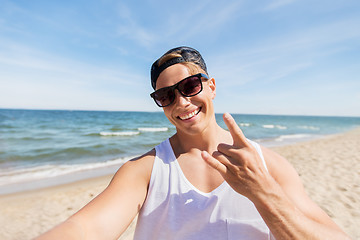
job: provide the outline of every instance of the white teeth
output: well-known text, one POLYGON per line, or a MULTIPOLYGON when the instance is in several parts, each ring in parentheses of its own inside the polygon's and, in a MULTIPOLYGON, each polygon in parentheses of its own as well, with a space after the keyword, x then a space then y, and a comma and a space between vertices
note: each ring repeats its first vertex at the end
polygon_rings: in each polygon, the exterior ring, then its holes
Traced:
POLYGON ((179 116, 181 120, 186 120, 191 118, 198 113, 199 110, 196 110, 186 115, 179 116))

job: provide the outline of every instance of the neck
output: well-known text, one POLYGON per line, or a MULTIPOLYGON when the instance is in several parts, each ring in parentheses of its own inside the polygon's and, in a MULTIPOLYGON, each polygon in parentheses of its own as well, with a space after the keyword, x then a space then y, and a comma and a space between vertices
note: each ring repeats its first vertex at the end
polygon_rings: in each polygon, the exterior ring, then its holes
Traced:
POLYGON ((211 153, 217 150, 218 144, 223 143, 232 144, 231 136, 229 132, 221 128, 217 123, 214 116, 213 121, 201 132, 197 134, 189 134, 184 132, 178 131, 171 139, 173 146, 176 146, 176 152, 181 153, 185 153, 195 149, 207 151, 211 153))

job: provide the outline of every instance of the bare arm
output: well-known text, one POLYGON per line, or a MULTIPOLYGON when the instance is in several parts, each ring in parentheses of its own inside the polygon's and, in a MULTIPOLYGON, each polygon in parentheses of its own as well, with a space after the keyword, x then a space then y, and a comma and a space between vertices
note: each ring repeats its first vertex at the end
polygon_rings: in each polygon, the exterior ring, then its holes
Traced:
POLYGON ((84 207, 64 222, 46 233, 37 238, 38 240, 53 239, 116 239, 124 232, 140 209, 146 197, 148 185, 150 179, 152 166, 153 165, 155 150, 153 150, 143 156, 125 163, 118 171, 107 188, 84 207))
POLYGON ((288 162, 277 154, 267 149, 264 149, 264 157, 268 164, 269 173, 265 168, 260 157, 254 148, 246 139, 232 117, 226 113, 224 120, 229 129, 234 141, 234 145, 220 144, 217 151, 211 156, 207 153, 203 151, 203 158, 211 166, 218 170, 233 189, 239 193, 249 198, 254 204, 276 239, 349 239, 343 231, 313 202, 308 197, 304 190, 303 186, 297 173, 288 162))
POLYGON ((264 199, 259 198, 259 202, 257 208, 274 235, 279 239, 349 239, 346 235, 332 220, 324 211, 309 198, 305 191, 302 183, 297 173, 287 160, 276 153, 266 148, 262 148, 263 153, 271 176, 270 182, 274 181, 273 188, 269 188, 269 193, 264 199), (274 215, 276 220, 274 221, 274 215))

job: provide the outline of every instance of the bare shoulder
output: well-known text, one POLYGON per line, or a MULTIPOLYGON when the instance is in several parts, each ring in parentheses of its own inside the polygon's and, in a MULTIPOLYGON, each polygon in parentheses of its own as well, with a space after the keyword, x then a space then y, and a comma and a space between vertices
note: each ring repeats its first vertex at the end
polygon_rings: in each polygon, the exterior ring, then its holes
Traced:
POLYGON ((288 183, 294 184, 293 180, 294 182, 295 180, 296 184, 302 185, 301 182, 300 178, 298 174, 294 168, 289 162, 288 160, 276 152, 268 148, 261 146, 261 149, 266 163, 270 174, 280 185, 285 185, 288 183))
POLYGON ((272 150, 261 146, 264 157, 266 163, 270 174, 281 187, 287 196, 295 205, 299 209, 307 216, 312 219, 320 223, 322 223, 337 229, 341 230, 321 208, 314 202, 310 199, 306 192, 299 175, 291 164, 284 157, 272 150))
POLYGON ((109 185, 105 190, 78 212, 71 217, 71 221, 76 223, 84 229, 84 232, 98 239, 104 239, 106 235, 111 239, 117 239, 122 232, 126 229, 141 208, 145 200, 147 193, 149 180, 151 175, 152 167, 155 157, 155 150, 151 150, 143 155, 127 162, 121 166, 114 176, 109 185))
POLYGON ((286 195, 291 200, 301 209, 306 209, 311 201, 308 197, 301 180, 298 174, 292 165, 284 157, 272 150, 264 147, 262 147, 262 152, 270 174, 281 187, 286 195))
POLYGON ((152 169, 156 154, 155 149, 153 149, 148 152, 140 156, 130 160, 122 165, 116 173, 113 178, 110 184, 110 185, 115 184, 121 179, 126 178, 131 178, 136 177, 139 181, 140 179, 146 182, 149 182, 151 175, 152 169))
MULTIPOLYGON (((309 203, 310 201, 306 192, 304 188, 303 184, 299 175, 295 169, 288 160, 276 152, 270 149, 261 146, 265 161, 267 165, 269 173, 281 187, 287 196, 295 203, 309 203)), ((306 208, 306 204, 300 207, 301 208, 306 208)))

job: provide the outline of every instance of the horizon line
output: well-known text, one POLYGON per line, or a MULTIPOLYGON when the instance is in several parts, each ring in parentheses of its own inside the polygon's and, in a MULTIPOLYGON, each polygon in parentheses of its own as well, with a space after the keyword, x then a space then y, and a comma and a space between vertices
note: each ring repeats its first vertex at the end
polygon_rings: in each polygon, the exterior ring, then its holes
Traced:
MULTIPOLYGON (((107 109, 102 110, 96 109, 98 110, 82 109, 61 109, 39 108, 12 108, 0 107, 0 110, 15 110, 36 111, 69 111, 90 112, 133 112, 154 113, 163 113, 163 111, 136 110, 105 110, 107 109)), ((297 117, 295 116, 302 117, 331 117, 350 118, 360 118, 360 116, 354 115, 322 115, 302 114, 304 115, 298 114, 280 114, 258 113, 248 113, 230 112, 230 114, 245 115, 252 115, 273 116, 290 116, 297 117)), ((223 114, 226 112, 215 112, 215 114, 223 114)))

